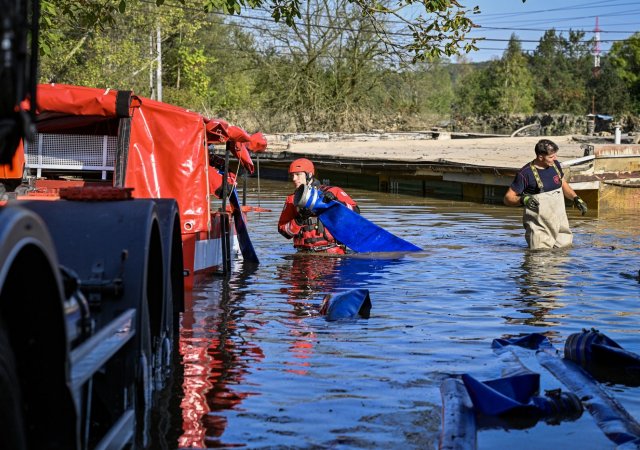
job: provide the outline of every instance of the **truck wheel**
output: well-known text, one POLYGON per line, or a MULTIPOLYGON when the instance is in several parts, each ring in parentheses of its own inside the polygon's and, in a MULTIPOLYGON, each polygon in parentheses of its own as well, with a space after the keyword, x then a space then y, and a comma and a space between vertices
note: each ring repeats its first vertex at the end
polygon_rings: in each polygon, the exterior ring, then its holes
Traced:
POLYGON ((139 306, 138 311, 140 315, 138 326, 138 330, 140 342, 138 344, 138 361, 136 370, 135 385, 135 390, 136 434, 135 438, 136 444, 136 448, 143 449, 148 447, 150 436, 150 423, 153 398, 153 376, 152 357, 152 349, 150 335, 148 305, 143 301, 139 306))
POLYGON ((21 406, 21 395, 16 373, 16 365, 14 357, 5 328, 4 323, 0 317, 0 448, 22 450, 26 449, 26 443, 23 420, 23 412, 21 406))

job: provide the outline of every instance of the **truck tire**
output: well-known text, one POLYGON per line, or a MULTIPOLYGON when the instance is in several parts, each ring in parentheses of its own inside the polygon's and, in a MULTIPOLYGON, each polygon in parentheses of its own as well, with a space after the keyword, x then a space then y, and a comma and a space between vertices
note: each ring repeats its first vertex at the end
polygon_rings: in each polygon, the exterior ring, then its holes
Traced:
POLYGON ((26 449, 26 440, 24 430, 24 424, 20 388, 17 380, 16 365, 15 361, 5 328, 4 321, 0 317, 0 449, 10 449, 21 450, 26 449))
POLYGON ((157 305, 149 304, 151 324, 157 324, 159 330, 153 330, 154 342, 154 355, 153 364, 155 391, 161 391, 166 387, 170 378, 172 363, 172 357, 175 351, 179 328, 180 313, 184 311, 184 278, 181 231, 179 209, 176 201, 172 199, 154 199, 158 210, 159 221, 163 252, 165 288, 164 293, 166 298, 161 308, 157 305))
POLYGON ((97 332, 125 310, 135 310, 135 333, 131 340, 107 362, 102 370, 94 375, 91 393, 91 429, 89 433, 89 444, 96 444, 122 415, 134 409, 136 426, 132 440, 133 448, 145 448, 149 441, 151 411, 155 382, 154 366, 157 354, 161 353, 161 337, 170 335, 163 326, 163 312, 172 310, 166 303, 170 296, 165 295, 165 269, 168 265, 163 245, 156 202, 144 199, 109 201, 24 201, 23 206, 43 218, 56 245, 59 262, 76 273, 80 281, 80 288, 95 313, 91 316, 97 332))
POLYGON ((135 449, 143 449, 147 448, 150 440, 151 414, 153 402, 153 377, 151 361, 152 349, 150 337, 148 312, 146 310, 146 305, 142 304, 140 308, 142 316, 138 326, 145 329, 139 329, 140 333, 143 337, 139 343, 137 371, 135 379, 135 384, 134 388, 135 396, 134 402, 136 419, 137 424, 135 438, 135 449))
POLYGON ((0 448, 75 449, 77 442, 77 416, 68 371, 69 353, 64 311, 64 293, 53 242, 42 219, 24 208, 14 205, 0 207, 0 325, 0 365, 1 369, 0 406, 3 414, 10 414, 9 418, 0 418, 0 448), (44 398, 57 409, 55 414, 42 421, 41 406, 44 398), (1 441, 5 438, 15 440, 18 435, 15 446, 1 441))

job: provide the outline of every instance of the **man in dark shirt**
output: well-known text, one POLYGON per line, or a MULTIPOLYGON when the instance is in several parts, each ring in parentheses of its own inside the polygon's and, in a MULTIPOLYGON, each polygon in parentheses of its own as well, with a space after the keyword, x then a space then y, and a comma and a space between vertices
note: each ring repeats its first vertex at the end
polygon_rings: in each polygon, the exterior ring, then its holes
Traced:
POLYGON ((535 149, 536 158, 519 170, 504 197, 504 203, 508 206, 524 206, 523 223, 526 232, 525 237, 530 248, 535 249, 543 248, 564 247, 571 245, 572 237, 565 208, 564 198, 571 199, 584 216, 587 210, 587 205, 575 192, 564 179, 564 174, 557 158, 558 146, 550 140, 542 139, 536 144, 535 149))

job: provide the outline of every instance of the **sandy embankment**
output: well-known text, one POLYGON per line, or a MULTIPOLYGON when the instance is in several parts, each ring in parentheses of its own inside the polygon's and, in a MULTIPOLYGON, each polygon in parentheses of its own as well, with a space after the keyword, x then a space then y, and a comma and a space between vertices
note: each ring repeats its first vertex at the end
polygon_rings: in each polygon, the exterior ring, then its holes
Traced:
MULTIPOLYGON (((268 151, 275 154, 285 151, 292 153, 305 155, 311 159, 322 157, 364 158, 369 159, 397 161, 426 162, 434 161, 507 168, 518 168, 535 158, 534 148, 540 137, 501 137, 439 140, 395 137, 383 139, 373 137, 369 139, 360 137, 355 141, 343 136, 339 139, 308 141, 297 141, 293 138, 283 139, 276 136, 268 138, 270 144, 268 151)), ((584 156, 584 151, 580 146, 580 142, 574 141, 571 136, 553 136, 544 138, 553 140, 560 148, 558 155, 560 161, 572 160, 584 156)))

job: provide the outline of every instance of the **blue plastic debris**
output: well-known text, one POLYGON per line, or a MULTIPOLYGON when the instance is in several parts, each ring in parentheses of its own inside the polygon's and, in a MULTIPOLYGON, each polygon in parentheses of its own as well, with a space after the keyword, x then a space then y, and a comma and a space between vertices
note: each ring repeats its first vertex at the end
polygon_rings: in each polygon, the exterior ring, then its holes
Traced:
POLYGON ((467 374, 462 374, 462 380, 472 401, 474 408, 478 413, 488 416, 528 416, 535 419, 542 418, 550 422, 558 422, 563 419, 574 420, 581 416, 583 409, 579 398, 570 392, 563 392, 559 389, 546 391, 544 396, 537 395, 540 387, 540 375, 532 372, 482 382, 467 374))
POLYGON ((518 338, 504 339, 502 338, 494 339, 492 343, 492 348, 496 350, 513 345, 524 348, 535 350, 552 349, 553 347, 547 337, 538 333, 531 333, 518 338))
POLYGON ((528 373, 519 375, 486 381, 482 382, 467 374, 462 374, 462 380, 466 387, 475 409, 479 413, 491 416, 498 415, 514 411, 521 413, 534 412, 536 407, 531 398, 538 392, 539 388, 540 375, 535 373, 528 373))
POLYGON ((294 195, 294 203, 299 207, 308 209, 315 213, 336 239, 355 252, 406 252, 421 251, 422 249, 407 241, 387 231, 335 200, 325 201, 323 194, 320 190, 303 184, 296 191, 294 195))
MULTIPOLYGON (((540 339, 542 335, 534 334, 515 339, 494 339, 494 347, 501 346, 516 345, 535 350, 538 361, 569 389, 581 399, 585 407, 594 418, 597 424, 608 438, 619 446, 618 448, 631 448, 640 441, 640 424, 606 391, 599 384, 586 370, 567 358, 560 358, 559 353, 546 338, 540 339), (535 346, 535 341, 539 343, 538 347, 535 346)), ((579 340, 575 341, 585 343, 587 339, 579 340)), ((578 353, 578 348, 572 348, 578 353)), ((570 349, 575 345, 570 344, 570 349)))
POLYGON ((372 307, 368 289, 355 289, 337 294, 327 294, 324 298, 319 312, 324 315, 327 321, 333 321, 343 319, 352 319, 360 317, 368 319, 370 316, 370 311, 372 307))
POLYGON ((580 365, 599 381, 608 381, 635 386, 640 385, 640 355, 624 349, 616 342, 594 328, 590 330, 583 329, 580 333, 571 334, 565 342, 564 351, 564 357, 580 365))

